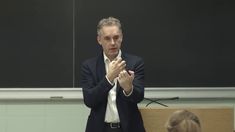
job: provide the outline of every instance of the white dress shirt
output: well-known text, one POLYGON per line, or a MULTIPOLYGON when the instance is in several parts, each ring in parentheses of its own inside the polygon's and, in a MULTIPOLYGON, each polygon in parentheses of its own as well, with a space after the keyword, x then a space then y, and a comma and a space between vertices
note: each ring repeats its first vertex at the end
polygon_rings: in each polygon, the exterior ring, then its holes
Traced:
MULTIPOLYGON (((108 98, 107 106, 106 109, 105 118, 105 122, 110 123, 115 123, 120 122, 119 116, 116 103, 116 94, 117 82, 117 78, 114 79, 114 84, 113 88, 109 91, 108 98)), ((105 65, 106 73, 108 72, 108 66, 110 62, 111 62, 107 56, 103 53, 104 55, 104 61, 105 65)), ((120 49, 118 54, 117 57, 121 57, 121 51, 120 49)), ((112 84, 108 79, 106 80, 108 80, 110 84, 112 84)))
MULTIPOLYGON (((108 96, 108 100, 106 109, 105 118, 105 122, 110 123, 115 123, 120 122, 119 116, 116 103, 116 94, 117 82, 117 78, 115 78, 113 84, 106 76, 106 78, 109 82, 110 84, 114 85, 112 89, 109 92, 108 96)), ((105 65, 106 73, 108 72, 108 67, 111 61, 109 59, 105 54, 106 53, 103 53, 104 57, 104 61, 105 65)), ((133 90, 133 85, 131 90, 132 91, 128 94, 127 95, 123 89, 123 94, 126 96, 130 96, 132 94, 133 90)), ((116 58, 121 57, 121 50, 119 50, 119 52, 116 58)))

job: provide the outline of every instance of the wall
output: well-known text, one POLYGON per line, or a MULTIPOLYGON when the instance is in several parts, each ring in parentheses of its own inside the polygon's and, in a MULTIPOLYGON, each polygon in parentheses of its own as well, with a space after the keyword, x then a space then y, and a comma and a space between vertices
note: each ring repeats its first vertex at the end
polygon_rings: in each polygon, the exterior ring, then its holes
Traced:
POLYGON ((84 107, 81 101, 35 101, 37 100, 31 101, 22 100, 20 101, 0 101, 0 131, 3 132, 83 132, 85 125, 86 117, 88 113, 88 109, 84 107))

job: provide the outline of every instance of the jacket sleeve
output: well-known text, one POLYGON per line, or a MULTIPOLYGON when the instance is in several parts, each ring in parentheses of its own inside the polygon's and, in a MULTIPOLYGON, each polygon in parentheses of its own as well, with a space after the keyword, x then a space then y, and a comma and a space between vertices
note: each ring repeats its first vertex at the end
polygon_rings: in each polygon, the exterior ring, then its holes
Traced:
POLYGON ((135 74, 135 77, 133 81, 133 91, 131 95, 129 96, 125 96, 123 92, 121 92, 121 94, 122 98, 133 103, 138 103, 142 101, 144 97, 144 61, 142 59, 138 59, 138 60, 135 64, 133 69, 130 70, 134 70, 135 74))
POLYGON ((95 78, 95 74, 87 63, 83 63, 82 65, 81 72, 81 78, 80 82, 82 87, 83 93, 84 102, 89 108, 93 108, 97 107, 103 103, 106 103, 107 101, 107 97, 109 90, 113 87, 108 81, 105 76, 98 82, 96 82, 95 78))

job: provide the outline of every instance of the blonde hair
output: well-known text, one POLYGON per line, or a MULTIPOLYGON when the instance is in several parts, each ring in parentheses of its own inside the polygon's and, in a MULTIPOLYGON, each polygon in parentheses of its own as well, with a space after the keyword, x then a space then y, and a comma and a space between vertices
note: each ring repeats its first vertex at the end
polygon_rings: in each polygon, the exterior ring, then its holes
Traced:
POLYGON ((170 117, 167 123, 166 122, 166 127, 168 131, 169 132, 201 132, 201 127, 199 119, 195 114, 186 110, 179 110, 175 112, 170 116, 170 117))

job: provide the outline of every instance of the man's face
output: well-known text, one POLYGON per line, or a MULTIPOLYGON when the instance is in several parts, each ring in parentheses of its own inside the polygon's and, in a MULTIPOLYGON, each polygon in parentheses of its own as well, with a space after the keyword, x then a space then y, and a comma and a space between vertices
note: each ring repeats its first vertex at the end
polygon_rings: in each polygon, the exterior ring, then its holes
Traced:
POLYGON ((113 60, 118 54, 119 50, 121 46, 123 36, 121 32, 117 26, 105 26, 101 29, 101 33, 97 38, 98 42, 102 47, 105 54, 109 59, 113 60))

